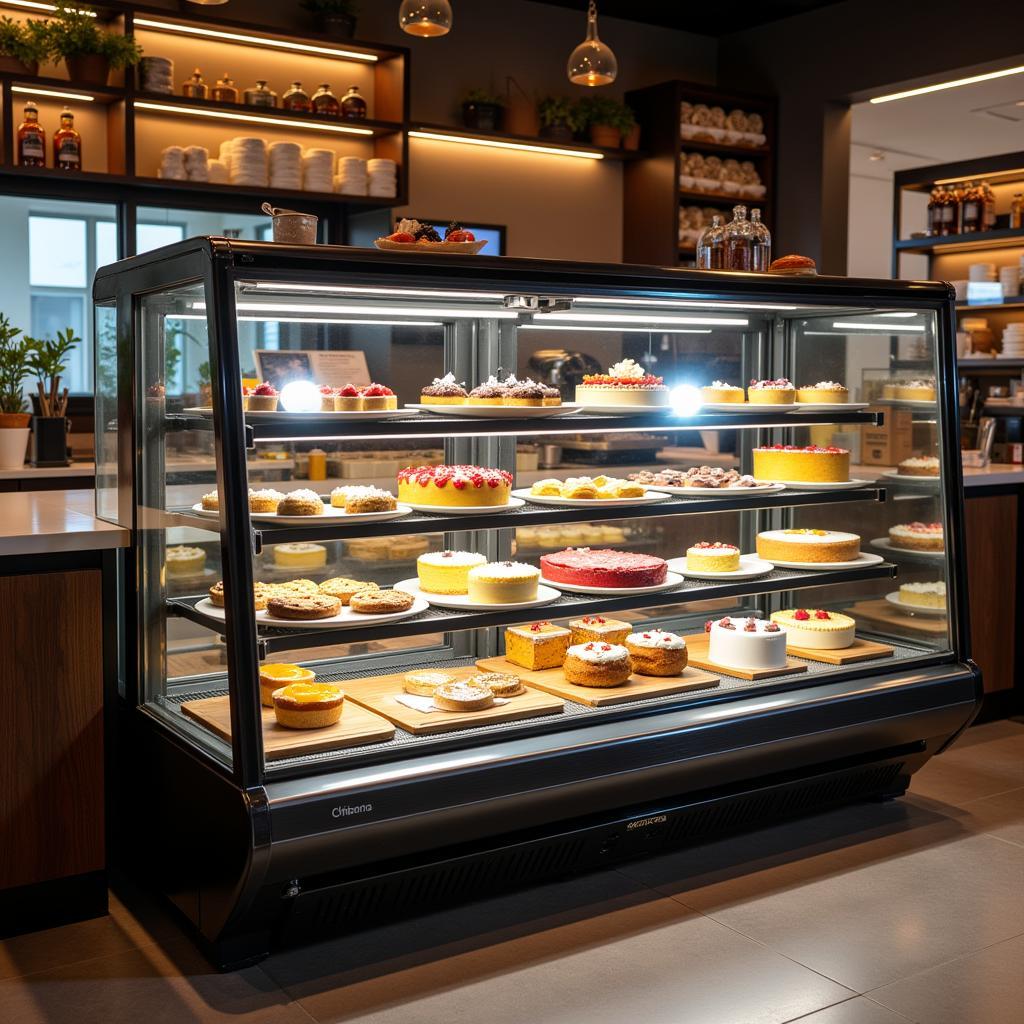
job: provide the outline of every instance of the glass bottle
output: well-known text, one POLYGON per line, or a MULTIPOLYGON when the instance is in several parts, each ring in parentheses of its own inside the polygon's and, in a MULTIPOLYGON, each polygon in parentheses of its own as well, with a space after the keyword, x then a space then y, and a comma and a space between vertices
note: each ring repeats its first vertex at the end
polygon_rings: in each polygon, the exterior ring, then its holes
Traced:
POLYGON ((1014 193, 1011 201, 1009 225, 1010 229, 1019 229, 1024 227, 1024 193, 1014 193))
POLYGON ((69 108, 65 107, 60 116, 60 128, 53 135, 54 153, 54 167, 61 170, 78 171, 82 170, 82 156, 81 137, 79 133, 74 127, 74 117, 69 108))
POLYGON ((724 228, 724 269, 733 270, 749 271, 753 269, 754 240, 754 232, 752 224, 747 218, 747 209, 745 205, 738 205, 733 208, 733 220, 724 228))
POLYGON ((983 193, 981 189, 972 182, 968 182, 961 194, 961 206, 960 229, 961 233, 972 233, 982 230, 983 226, 984 210, 983 193))
POLYGON ((226 71, 222 78, 218 80, 212 88, 211 93, 212 99, 217 102, 221 102, 238 103, 239 93, 233 81, 226 71))
POLYGON ((724 263, 724 233, 722 216, 715 214, 712 218, 711 225, 703 230, 698 241, 696 251, 696 269, 723 269, 724 263))
POLYGON ((942 204, 942 189, 936 185, 931 191, 929 198, 927 210, 927 221, 928 233, 933 236, 941 234, 942 204))
POLYGON ((34 101, 28 101, 24 108, 24 119, 17 131, 17 161, 20 166, 33 167, 45 167, 46 159, 46 135, 44 130, 38 122, 38 109, 34 101))
POLYGON ((323 117, 338 118, 341 110, 339 102, 331 90, 330 85, 325 83, 321 85, 312 98, 312 108, 314 115, 323 117))
POLYGON ((766 273, 771 263, 771 233, 761 219, 761 210, 756 208, 751 211, 751 223, 754 235, 753 261, 752 270, 766 273))
POLYGON ((244 93, 244 102, 249 105, 267 108, 277 107, 277 93, 268 88, 266 80, 258 80, 256 84, 255 88, 246 89, 244 93))
POLYGON ((995 195, 991 187, 988 182, 983 180, 980 186, 983 204, 982 230, 993 230, 996 226, 995 199, 995 195))
POLYGON ((313 109, 309 95, 304 91, 300 82, 296 81, 291 83, 290 88, 282 95, 282 107, 291 111, 308 113, 313 109))
POLYGON ((364 98, 360 95, 358 86, 353 85, 343 97, 341 103, 341 115, 343 119, 352 120, 364 120, 367 116, 367 104, 364 98))
POLYGON ((196 67, 191 77, 184 82, 182 88, 182 95, 185 97, 199 99, 207 99, 209 91, 203 79, 200 69, 196 67))

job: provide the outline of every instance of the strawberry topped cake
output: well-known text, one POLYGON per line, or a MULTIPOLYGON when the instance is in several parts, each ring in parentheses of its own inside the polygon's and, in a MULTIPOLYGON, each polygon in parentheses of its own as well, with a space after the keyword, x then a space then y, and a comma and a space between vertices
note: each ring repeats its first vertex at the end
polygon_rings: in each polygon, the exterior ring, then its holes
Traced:
POLYGON ((264 381, 251 390, 246 406, 247 411, 276 411, 278 406, 279 393, 272 383, 264 381))
POLYGON ((508 504, 513 477, 508 471, 467 465, 412 467, 404 469, 398 473, 398 501, 415 504, 456 507, 475 506, 503 506, 508 504))
POLYGON ((894 547, 912 550, 931 551, 940 552, 944 550, 944 534, 942 522, 925 523, 916 521, 905 524, 899 524, 892 527, 888 531, 890 544, 894 547))
POLYGON ((850 454, 849 450, 833 446, 818 446, 773 445, 753 448, 753 476, 760 481, 835 483, 849 481, 850 454))
POLYGON ((789 644, 794 647, 821 650, 843 649, 852 645, 855 638, 855 620, 849 616, 824 609, 800 608, 777 611, 771 614, 771 621, 780 625, 786 630, 789 644))
POLYGON ((560 552, 544 555, 539 559, 544 579, 555 584, 561 583, 600 588, 636 588, 654 586, 664 583, 667 577, 667 562, 655 556, 618 551, 611 549, 569 548, 560 552))
POLYGON ((669 403, 669 392, 662 377, 648 374, 633 359, 625 359, 609 367, 608 374, 589 374, 584 376, 583 383, 576 386, 575 397, 577 402, 594 405, 641 407, 666 407, 669 403))
POLYGON ((752 404, 791 404, 795 401, 796 391, 794 385, 787 379, 782 378, 774 380, 751 380, 747 390, 747 401, 752 404))

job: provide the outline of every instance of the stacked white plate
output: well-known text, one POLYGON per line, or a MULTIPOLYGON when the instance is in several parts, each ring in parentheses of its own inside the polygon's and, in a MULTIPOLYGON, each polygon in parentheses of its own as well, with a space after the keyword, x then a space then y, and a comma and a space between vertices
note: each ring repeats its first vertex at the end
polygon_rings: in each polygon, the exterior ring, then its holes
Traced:
POLYGON ((303 189, 311 191, 326 192, 332 192, 334 187, 333 170, 335 154, 332 150, 311 148, 305 150, 302 157, 303 175, 303 189))
POLYGON ((139 63, 139 86, 142 91, 166 94, 174 94, 174 64, 172 59, 156 56, 143 56, 139 63))
POLYGON ((179 146, 171 146, 164 149, 161 154, 161 161, 158 171, 158 175, 161 179, 180 180, 187 180, 188 176, 185 159, 185 150, 179 146))
POLYGON ((237 137, 231 141, 230 172, 232 184, 251 187, 266 187, 268 183, 268 168, 267 147, 264 139, 257 137, 237 137))
POLYGON ((209 154, 207 148, 200 146, 188 146, 184 153, 186 171, 189 180, 205 182, 209 180, 209 154))
POLYGON ((210 183, 219 184, 230 184, 230 173, 227 164, 219 159, 211 159, 208 163, 208 167, 209 175, 208 179, 210 183))
POLYGON ((281 190, 301 190, 303 182, 302 147, 295 142, 275 142, 268 147, 269 184, 273 188, 281 190))
POLYGON ((338 173, 334 179, 334 188, 336 192, 348 195, 368 195, 368 178, 366 161, 358 157, 347 156, 339 158, 338 165, 338 173))
POLYGON ((234 140, 227 140, 221 143, 217 159, 227 170, 230 177, 233 146, 234 140))
POLYGON ((980 282, 993 282, 997 280, 997 274, 996 265, 991 262, 978 262, 968 266, 969 281, 980 282))
POLYGON ((369 196, 386 197, 395 197, 397 193, 397 165, 395 161, 387 158, 374 158, 367 161, 368 181, 368 192, 369 196))
POLYGON ((1015 321, 1008 324, 1002 334, 1002 356, 1006 358, 1024 358, 1024 321, 1015 321))

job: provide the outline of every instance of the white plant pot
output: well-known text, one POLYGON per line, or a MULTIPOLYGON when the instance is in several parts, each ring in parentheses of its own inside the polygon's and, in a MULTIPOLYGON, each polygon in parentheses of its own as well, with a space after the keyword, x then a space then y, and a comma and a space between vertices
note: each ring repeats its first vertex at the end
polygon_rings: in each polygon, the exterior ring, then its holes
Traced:
POLYGON ((20 469, 24 466, 30 429, 28 426, 23 428, 0 428, 0 470, 20 469))

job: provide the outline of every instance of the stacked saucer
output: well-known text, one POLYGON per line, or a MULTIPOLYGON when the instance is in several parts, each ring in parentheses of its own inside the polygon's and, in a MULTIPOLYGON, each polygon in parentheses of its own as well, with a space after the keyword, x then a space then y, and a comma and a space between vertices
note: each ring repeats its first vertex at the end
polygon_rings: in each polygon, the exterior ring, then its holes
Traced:
POLYGON ((310 148, 304 151, 302 158, 303 172, 303 188, 310 191, 327 192, 333 192, 333 169, 335 153, 331 150, 310 148))
POLYGON ((207 148, 200 146, 190 146, 185 148, 184 155, 186 169, 189 180, 198 181, 209 181, 209 154, 207 148))
POLYGON ((266 187, 268 183, 268 169, 266 143, 261 137, 236 137, 231 142, 229 166, 232 184, 253 187, 266 187))
POLYGON ((351 156, 339 158, 338 172, 334 180, 334 187, 336 192, 349 195, 366 195, 368 190, 367 163, 360 158, 351 156))
POLYGON ((369 177, 368 184, 368 192, 369 196, 388 197, 395 197, 397 193, 397 165, 394 160, 383 158, 373 158, 366 163, 369 177))
POLYGON ((174 62, 169 58, 154 56, 144 56, 139 60, 138 71, 139 90, 153 93, 174 94, 174 62))
POLYGON ((268 150, 269 172, 269 182, 271 187, 278 190, 300 190, 303 184, 302 157, 302 150, 299 144, 291 142, 275 142, 270 145, 268 150))
POLYGON ((227 164, 219 159, 210 159, 208 162, 209 182, 215 184, 230 184, 231 179, 229 170, 227 164))
POLYGON ((1024 358, 1024 321, 1015 321, 1008 324, 1002 333, 1002 350, 1001 355, 1005 358, 1024 358))
POLYGON ((164 149, 161 154, 161 163, 158 170, 158 177, 162 179, 179 180, 187 180, 188 176, 185 159, 185 150, 178 146, 171 146, 164 149))

